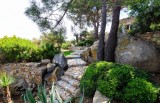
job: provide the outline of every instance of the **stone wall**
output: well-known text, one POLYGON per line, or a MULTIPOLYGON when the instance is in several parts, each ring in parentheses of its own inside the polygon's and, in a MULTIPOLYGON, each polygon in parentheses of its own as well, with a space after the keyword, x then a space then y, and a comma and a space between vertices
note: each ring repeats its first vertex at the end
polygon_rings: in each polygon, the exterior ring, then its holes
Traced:
POLYGON ((15 78, 15 83, 11 84, 11 93, 15 95, 18 95, 26 89, 30 87, 30 88, 34 88, 34 86, 40 84, 42 81, 41 75, 42 69, 43 71, 46 67, 46 65, 41 65, 41 63, 36 63, 30 62, 32 63, 11 63, 1 64, 0 67, 0 71, 7 71, 7 73, 15 78))
MULTIPOLYGON (((46 59, 42 60, 40 63, 35 62, 25 63, 12 63, 0 64, 0 72, 5 71, 7 72, 7 74, 12 76, 15 78, 15 82, 14 83, 10 85, 11 93, 14 95, 21 95, 26 89, 30 88, 33 92, 36 91, 37 91, 37 89, 36 87, 41 84, 53 85, 51 84, 57 82, 57 79, 58 81, 63 74, 64 76, 64 71, 68 69, 68 67, 67 60, 63 54, 56 54, 53 59, 51 64, 51 62, 50 59, 46 59)), ((2 93, 0 90, 0 94, 2 94, 2 93)), ((1 87, 0 89, 1 90, 1 87)))

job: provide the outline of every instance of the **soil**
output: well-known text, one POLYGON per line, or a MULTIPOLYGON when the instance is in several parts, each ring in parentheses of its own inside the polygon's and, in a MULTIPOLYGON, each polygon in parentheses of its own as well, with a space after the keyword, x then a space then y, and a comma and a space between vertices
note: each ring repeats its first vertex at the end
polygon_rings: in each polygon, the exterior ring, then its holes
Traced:
MULTIPOLYGON (((24 103, 21 99, 20 97, 22 96, 12 96, 12 99, 14 103, 24 103)), ((4 100, 2 95, 0 95, 0 103, 4 103, 4 100)))

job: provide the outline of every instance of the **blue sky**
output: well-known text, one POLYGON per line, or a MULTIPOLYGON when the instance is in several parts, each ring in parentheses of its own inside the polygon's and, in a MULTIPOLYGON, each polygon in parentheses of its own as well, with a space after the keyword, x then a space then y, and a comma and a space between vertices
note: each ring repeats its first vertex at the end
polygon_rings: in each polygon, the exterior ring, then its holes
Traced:
MULTIPOLYGON (((24 14, 25 9, 29 6, 29 0, 2 0, 0 4, 0 38, 1 38, 6 35, 9 36, 16 35, 16 36, 29 39, 38 38, 42 35, 38 28, 39 27, 24 14)), ((67 37, 71 39, 73 38, 73 35, 70 30, 70 24, 72 24, 68 21, 66 21, 67 33, 67 37)), ((126 17, 126 14, 122 13, 121 18, 122 18, 126 17)), ((109 31, 109 27, 108 25, 108 30, 106 31, 109 31)))

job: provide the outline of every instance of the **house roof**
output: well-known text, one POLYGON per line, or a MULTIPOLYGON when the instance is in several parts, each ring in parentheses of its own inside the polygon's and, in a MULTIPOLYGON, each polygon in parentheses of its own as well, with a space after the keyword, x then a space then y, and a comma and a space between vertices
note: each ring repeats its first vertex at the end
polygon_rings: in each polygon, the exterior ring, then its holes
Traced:
POLYGON ((135 17, 127 17, 129 18, 125 18, 120 20, 120 24, 127 25, 133 24, 134 20, 135 22, 135 17))

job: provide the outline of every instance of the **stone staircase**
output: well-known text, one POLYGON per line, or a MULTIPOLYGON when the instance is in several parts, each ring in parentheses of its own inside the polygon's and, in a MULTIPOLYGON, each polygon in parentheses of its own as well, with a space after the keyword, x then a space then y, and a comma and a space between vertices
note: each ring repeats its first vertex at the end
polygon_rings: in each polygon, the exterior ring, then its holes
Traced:
POLYGON ((71 54, 72 55, 67 56, 68 62, 69 69, 68 67, 68 69, 65 73, 57 83, 57 87, 56 88, 61 97, 64 101, 74 97, 76 97, 80 96, 81 92, 80 93, 79 83, 80 85, 80 80, 86 68, 87 64, 87 63, 80 58, 80 55, 81 51, 77 51, 71 54))

